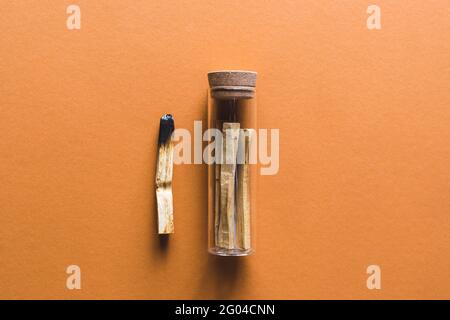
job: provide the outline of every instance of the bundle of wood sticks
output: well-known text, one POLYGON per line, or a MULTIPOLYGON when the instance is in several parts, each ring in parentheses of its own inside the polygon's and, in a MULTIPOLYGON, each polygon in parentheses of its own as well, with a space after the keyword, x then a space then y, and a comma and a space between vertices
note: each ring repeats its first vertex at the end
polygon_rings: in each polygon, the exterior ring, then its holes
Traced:
POLYGON ((222 129, 223 133, 221 163, 215 163, 215 198, 214 211, 215 217, 214 221, 215 225, 215 243, 217 247, 228 249, 242 249, 246 250, 251 248, 250 237, 250 200, 249 157, 251 141, 253 134, 253 129, 241 129, 239 122, 223 122, 222 129))

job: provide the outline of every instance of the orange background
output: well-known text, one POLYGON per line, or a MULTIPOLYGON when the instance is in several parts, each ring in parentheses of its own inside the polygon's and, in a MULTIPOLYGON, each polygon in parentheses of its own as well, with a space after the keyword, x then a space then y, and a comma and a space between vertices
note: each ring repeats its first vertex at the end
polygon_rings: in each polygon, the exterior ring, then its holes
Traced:
POLYGON ((382 30, 369 31, 366 27, 368 1, 159 1, 77 0, 81 10, 81 30, 69 31, 66 27, 66 8, 71 1, 1 1, 0 35, 0 298, 384 298, 450 298, 450 40, 450 5, 448 1, 375 1, 382 9, 382 30), (257 252, 253 257, 234 259, 217 258, 207 254, 207 171, 204 165, 180 165, 175 167, 175 235, 162 242, 156 235, 154 180, 159 119, 163 113, 174 113, 177 128, 193 129, 193 120, 206 120, 207 71, 226 68, 258 70, 259 127, 280 129, 280 172, 275 176, 260 176, 258 185, 257 252), (366 267, 372 263, 382 266, 382 290, 366 289, 366 267), (82 267, 82 290, 66 290, 66 269, 71 263, 82 267))

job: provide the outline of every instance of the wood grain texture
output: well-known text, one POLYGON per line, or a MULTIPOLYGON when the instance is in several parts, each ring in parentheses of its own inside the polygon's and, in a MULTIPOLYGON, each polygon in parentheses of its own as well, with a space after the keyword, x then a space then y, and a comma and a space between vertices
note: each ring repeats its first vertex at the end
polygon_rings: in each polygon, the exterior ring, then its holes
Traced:
POLYGON ((173 119, 170 117, 169 119, 165 119, 166 115, 161 119, 160 128, 159 143, 156 176, 155 182, 156 184, 157 211, 158 217, 158 234, 167 234, 174 233, 173 208, 172 182, 173 176, 173 144, 171 135, 173 131, 173 119))
POLYGON ((236 164, 240 123, 224 122, 223 127, 223 162, 220 167, 220 218, 218 234, 218 241, 217 245, 224 248, 231 249, 235 248, 235 230, 236 226, 235 221, 235 186, 236 164))
POLYGON ((242 153, 242 163, 237 165, 237 215, 236 224, 237 246, 242 249, 246 250, 251 248, 251 217, 250 194, 250 169, 249 167, 251 139, 252 139, 254 130, 250 129, 241 129, 239 139, 239 148, 243 149, 238 153, 242 153))

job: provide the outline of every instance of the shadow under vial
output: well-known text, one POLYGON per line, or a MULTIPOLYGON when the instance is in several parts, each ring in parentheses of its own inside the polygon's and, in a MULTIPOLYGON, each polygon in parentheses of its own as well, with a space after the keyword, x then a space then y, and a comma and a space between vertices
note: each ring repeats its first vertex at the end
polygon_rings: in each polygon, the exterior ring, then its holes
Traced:
POLYGON ((232 299, 245 285, 246 262, 247 258, 245 257, 229 257, 215 256, 208 253, 208 255, 203 270, 201 270, 202 275, 200 278, 199 286, 194 296, 194 299, 232 299))

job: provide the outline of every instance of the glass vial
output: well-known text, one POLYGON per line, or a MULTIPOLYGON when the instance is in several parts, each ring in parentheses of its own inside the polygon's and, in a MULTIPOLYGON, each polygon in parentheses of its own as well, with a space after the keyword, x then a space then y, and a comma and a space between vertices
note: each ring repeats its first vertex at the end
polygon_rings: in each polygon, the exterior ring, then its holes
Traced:
POLYGON ((208 77, 210 88, 208 103, 208 124, 210 137, 211 155, 208 165, 208 247, 211 254, 223 256, 245 256, 254 252, 255 238, 254 224, 255 225, 257 161, 256 150, 257 113, 256 102, 256 72, 246 71, 217 71, 208 73, 208 77))

